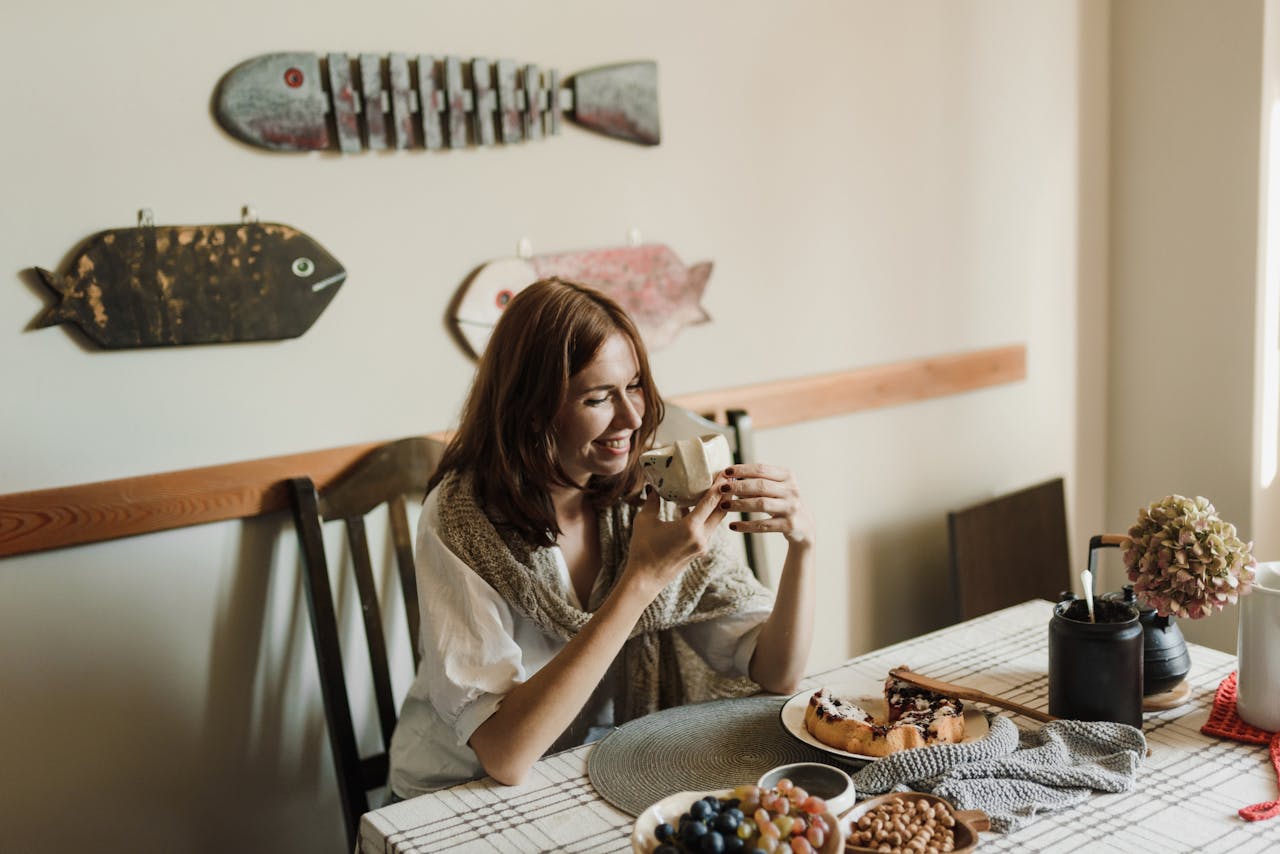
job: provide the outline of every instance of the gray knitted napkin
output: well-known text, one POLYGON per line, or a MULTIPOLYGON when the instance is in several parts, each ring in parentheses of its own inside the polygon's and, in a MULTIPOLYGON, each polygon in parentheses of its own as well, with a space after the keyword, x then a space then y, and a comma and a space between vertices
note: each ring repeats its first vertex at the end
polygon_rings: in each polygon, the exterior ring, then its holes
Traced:
POLYGON ((992 831, 1007 832, 1017 829, 1040 812, 1065 808, 1081 802, 1093 791, 1117 793, 1131 788, 1138 767, 1146 754, 1146 741, 1141 731, 1127 724, 1057 720, 1036 731, 1021 731, 1007 717, 993 716, 988 738, 960 744, 945 744, 902 751, 869 763, 852 776, 859 795, 899 791, 924 791, 945 798, 961 810, 981 809, 991 817, 992 831))

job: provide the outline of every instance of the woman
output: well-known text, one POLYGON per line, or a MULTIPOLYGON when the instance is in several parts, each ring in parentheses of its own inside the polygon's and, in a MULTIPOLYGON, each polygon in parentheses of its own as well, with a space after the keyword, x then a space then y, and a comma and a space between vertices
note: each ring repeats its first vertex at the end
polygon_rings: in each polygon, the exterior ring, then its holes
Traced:
POLYGON ((663 412, 641 338, 625 312, 607 297, 572 283, 551 279, 530 285, 509 302, 485 350, 459 426, 431 482, 420 520, 417 551, 423 661, 405 702, 392 742, 390 784, 396 800, 486 774, 504 784, 517 785, 543 753, 583 743, 593 730, 684 701, 672 637, 674 630, 716 670, 749 677, 768 692, 794 692, 809 653, 814 595, 813 523, 787 470, 762 464, 737 465, 719 475, 713 488, 688 512, 665 520, 653 489, 636 510, 642 484, 639 456, 653 438, 663 412), (726 514, 742 511, 767 514, 767 518, 731 523, 733 531, 780 531, 789 545, 775 601, 715 534, 726 514))

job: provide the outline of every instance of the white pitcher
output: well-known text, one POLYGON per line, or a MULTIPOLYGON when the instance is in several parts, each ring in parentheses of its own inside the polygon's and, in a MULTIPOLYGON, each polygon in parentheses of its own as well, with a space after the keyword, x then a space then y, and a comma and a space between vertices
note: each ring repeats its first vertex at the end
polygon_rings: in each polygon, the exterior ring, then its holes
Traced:
POLYGON ((1239 624, 1237 713, 1242 720, 1264 730, 1274 732, 1280 730, 1280 562, 1258 563, 1256 570, 1256 581, 1252 592, 1239 598, 1241 610, 1239 624))

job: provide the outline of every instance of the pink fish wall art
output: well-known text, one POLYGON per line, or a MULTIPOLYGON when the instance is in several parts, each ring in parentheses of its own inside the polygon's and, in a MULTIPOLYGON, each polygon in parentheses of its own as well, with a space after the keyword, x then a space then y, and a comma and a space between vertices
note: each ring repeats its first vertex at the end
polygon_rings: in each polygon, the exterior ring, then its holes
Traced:
POLYGON ((634 246, 539 255, 490 261, 478 269, 456 297, 453 319, 461 336, 475 355, 482 353, 492 330, 507 303, 516 293, 539 279, 556 276, 596 288, 618 302, 630 314, 650 350, 668 346, 684 327, 710 321, 700 302, 713 266, 709 260, 686 266, 670 247, 659 243, 634 246))

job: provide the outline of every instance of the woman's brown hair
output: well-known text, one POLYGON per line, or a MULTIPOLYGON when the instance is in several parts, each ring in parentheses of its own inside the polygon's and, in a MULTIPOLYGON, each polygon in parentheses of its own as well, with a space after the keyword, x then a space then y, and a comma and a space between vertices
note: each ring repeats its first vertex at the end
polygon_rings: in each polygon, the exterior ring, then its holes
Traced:
POLYGON ((608 338, 622 333, 634 347, 645 407, 640 428, 634 433, 627 467, 619 476, 593 477, 586 488, 598 507, 637 493, 641 480, 639 454, 648 447, 663 416, 662 404, 654 385, 643 341, 630 318, 616 302, 588 287, 557 278, 537 281, 514 296, 506 306, 483 352, 458 427, 427 487, 432 490, 449 472, 472 472, 477 498, 495 523, 512 527, 532 546, 551 546, 560 532, 548 488, 572 483, 560 464, 552 423, 567 397, 571 378, 590 363, 608 338))

